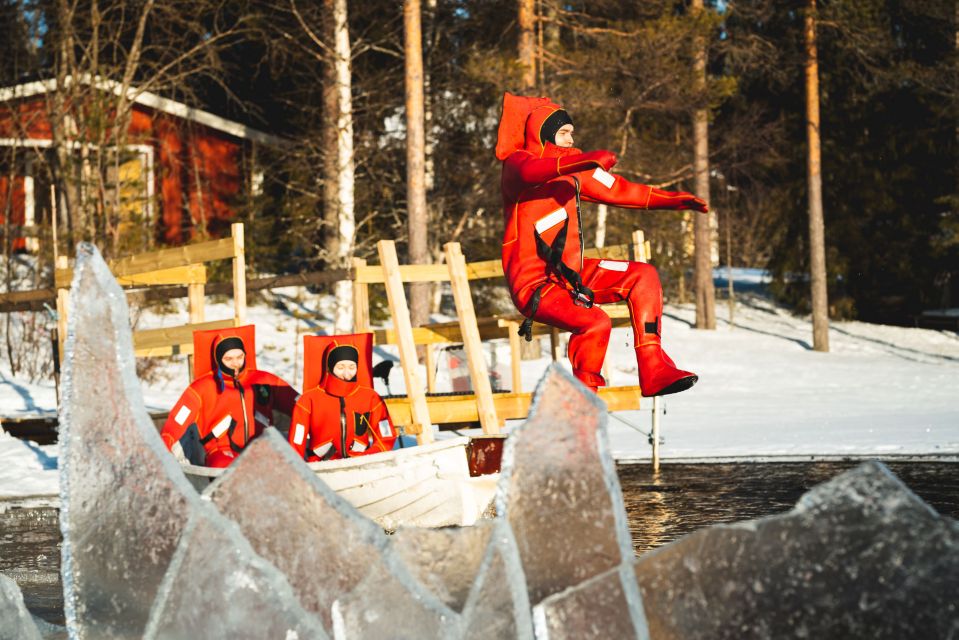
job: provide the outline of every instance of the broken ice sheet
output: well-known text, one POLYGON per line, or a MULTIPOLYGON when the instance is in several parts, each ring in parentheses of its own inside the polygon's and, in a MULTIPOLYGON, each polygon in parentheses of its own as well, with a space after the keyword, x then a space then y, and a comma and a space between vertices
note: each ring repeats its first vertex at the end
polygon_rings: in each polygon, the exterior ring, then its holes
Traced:
POLYGON ((144 407, 136 372, 126 298, 94 246, 82 242, 78 247, 74 278, 70 295, 60 420, 60 470, 62 554, 65 618, 75 638, 140 638, 158 587, 167 568, 196 495, 163 444, 144 407))
POLYGON ((285 573, 293 589, 305 608, 321 618, 328 632, 332 630, 331 608, 334 601, 343 594, 350 592, 382 559, 388 539, 383 530, 326 486, 295 453, 275 429, 268 429, 204 492, 223 513, 236 522, 255 550, 285 573))
POLYGON ((942 638, 959 636, 959 525, 952 519, 937 515, 879 462, 868 462, 810 490, 787 514, 731 525, 718 525, 704 529, 640 557, 636 566, 651 636, 664 639, 731 638, 942 638))
POLYGON ((472 527, 450 527, 433 529, 413 527, 401 527, 390 538, 390 548, 405 564, 413 576, 429 589, 444 603, 456 611, 462 611, 474 580, 484 558, 494 525, 492 520, 480 520, 472 527))
POLYGON ((257 555, 243 536, 236 524, 228 521, 211 508, 194 510, 160 591, 144 636, 148 640, 175 640, 185 638, 246 638, 257 640, 264 638, 297 639, 322 639, 328 637, 318 620, 302 608, 289 584, 273 565, 257 555))
POLYGON ((344 594, 334 602, 332 609, 334 636, 337 640, 380 640, 387 637, 393 640, 413 640, 459 638, 461 617, 415 583, 398 558, 387 557, 385 563, 375 563, 365 578, 349 594, 344 594))
POLYGON ((497 510, 508 520, 516 537, 532 604, 536 604, 548 596, 615 567, 634 556, 620 486, 609 450, 606 428, 607 412, 601 401, 558 365, 552 365, 537 387, 528 420, 507 439, 502 475, 497 493, 497 510))
POLYGON ((462 640, 481 640, 489 638, 507 638, 524 639, 533 637, 532 621, 526 583, 512 531, 504 520, 497 520, 478 571, 474 572, 475 581, 463 613, 462 640))
POLYGON ((632 561, 594 577, 583 583, 551 596, 535 607, 533 614, 536 630, 536 637, 552 640, 605 640, 610 638, 644 640, 650 637, 646 624, 633 567, 632 561))
POLYGON ((26 608, 20 588, 15 581, 0 573, 0 640, 41 640, 41 635, 29 612, 26 608))

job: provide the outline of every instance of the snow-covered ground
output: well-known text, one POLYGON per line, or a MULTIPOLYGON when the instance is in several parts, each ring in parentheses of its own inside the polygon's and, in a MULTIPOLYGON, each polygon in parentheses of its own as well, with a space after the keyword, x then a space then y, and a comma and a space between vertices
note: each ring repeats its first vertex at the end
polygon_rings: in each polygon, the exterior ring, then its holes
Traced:
MULTIPOLYGON (((887 456, 904 455, 942 455, 959 457, 959 333, 868 324, 859 322, 832 322, 830 329, 830 353, 812 352, 809 318, 795 317, 755 291, 739 296, 732 327, 724 300, 717 303, 718 327, 716 331, 693 330, 695 311, 691 305, 667 305, 663 323, 664 345, 678 365, 699 373, 700 383, 688 392, 663 398, 665 413, 661 419, 663 459, 845 455, 887 456)), ((331 328, 315 317, 329 317, 328 301, 293 287, 274 292, 268 302, 249 308, 249 320, 257 325, 257 358, 259 368, 273 371, 298 387, 302 376, 302 334, 331 328)), ((56 445, 39 446, 4 435, 0 437, 0 498, 57 492, 56 445)), ((56 412, 53 382, 31 383, 15 378, 0 364, 0 419, 56 412)), ((642 411, 621 413, 609 423, 613 452, 620 459, 647 459, 651 453, 646 434, 651 422, 650 401, 642 411)), ((168 411, 188 382, 185 359, 161 361, 142 390, 150 411, 168 411)), ((609 349, 609 369, 613 385, 637 384, 630 329, 615 329, 609 349)), ((161 316, 146 314, 138 321, 140 329, 187 322, 181 304, 179 312, 161 316)), ((523 363, 524 388, 531 391, 550 362, 545 358, 523 363)), ((753 270, 735 273, 738 290, 757 290, 762 281, 753 270)), ((496 369, 502 380, 509 380, 508 346, 496 345, 496 369)), ((208 304, 206 315, 209 320, 232 316, 228 304, 208 304)), ((403 392, 402 371, 395 366, 389 382, 392 393, 403 392)), ((373 362, 383 358, 397 359, 395 349, 377 348, 373 362)))

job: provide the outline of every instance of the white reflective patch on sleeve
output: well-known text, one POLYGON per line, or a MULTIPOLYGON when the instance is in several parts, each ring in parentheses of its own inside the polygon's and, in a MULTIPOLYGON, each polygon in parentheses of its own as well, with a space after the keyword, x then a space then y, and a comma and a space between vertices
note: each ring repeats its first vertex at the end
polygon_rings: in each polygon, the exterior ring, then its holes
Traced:
POLYGON ((294 436, 293 441, 295 445, 299 445, 303 444, 305 437, 305 426, 302 424, 295 424, 294 436))
POLYGON ((392 430, 388 419, 383 419, 378 422, 378 427, 381 437, 388 437, 392 436, 392 430))
POLYGON ((359 441, 354 441, 349 449, 353 452, 361 452, 365 451, 368 447, 368 445, 363 443, 359 441))
POLYGON ((607 172, 603 168, 599 167, 593 172, 592 177, 603 185, 608 189, 612 187, 616 177, 607 172))
POLYGON ((541 234, 552 227, 567 219, 567 214, 565 209, 561 208, 539 219, 535 224, 535 228, 536 232, 541 234))
POLYGON ((192 411, 187 405, 183 405, 177 413, 174 419, 178 425, 182 426, 190 415, 192 411))
POLYGON ((226 432, 230 425, 232 420, 232 416, 227 415, 218 423, 213 427, 212 432, 215 437, 219 438, 222 434, 226 432))
POLYGON ((598 266, 603 269, 623 272, 627 271, 629 264, 628 262, 620 261, 605 260, 601 260, 598 266))
POLYGON ((313 450, 316 455, 321 458, 325 456, 328 453, 332 446, 332 441, 321 446, 316 448, 313 450))

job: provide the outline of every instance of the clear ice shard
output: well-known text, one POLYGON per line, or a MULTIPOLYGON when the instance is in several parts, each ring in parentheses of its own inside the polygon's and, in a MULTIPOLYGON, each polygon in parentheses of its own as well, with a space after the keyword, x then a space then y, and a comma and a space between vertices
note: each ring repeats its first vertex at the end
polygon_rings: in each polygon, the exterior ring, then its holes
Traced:
POLYGON ((605 404, 558 365, 552 365, 537 388, 528 420, 507 438, 496 502, 498 513, 508 521, 515 535, 528 587, 530 601, 534 606, 547 597, 609 570, 632 558, 633 553, 619 481, 609 449, 606 427, 607 415, 605 404))
POLYGON ((374 565, 382 565, 388 538, 383 530, 335 493, 311 471, 275 429, 268 429, 205 491, 204 496, 209 497, 222 513, 236 522, 255 550, 285 573, 294 591, 305 608, 319 616, 328 632, 332 632, 331 606, 337 598, 353 590, 370 572, 374 565))
POLYGON ((190 496, 197 497, 163 444, 144 407, 134 360, 128 308, 124 295, 94 246, 83 243, 79 244, 70 298, 60 421, 60 456, 61 528, 63 536, 61 571, 63 577, 65 618, 74 638, 137 638, 142 635, 151 606, 190 511, 190 496))
POLYGON ((41 640, 42 637, 32 617, 26 608, 20 588, 15 581, 0 573, 0 640, 41 640))
POLYGON ((609 638, 641 640, 648 640, 649 634, 638 593, 632 561, 594 577, 583 583, 549 597, 533 609, 537 640, 605 640, 609 638))
POLYGON ((786 514, 736 524, 711 526, 641 557, 635 565, 651 634, 662 639, 735 638, 959 638, 959 523, 936 513, 878 462, 868 462, 812 489, 786 514))
MULTIPOLYGON (((255 628, 280 628, 302 610, 294 599, 276 600, 291 590, 277 569, 255 554, 234 525, 220 515, 209 502, 201 500, 163 444, 144 407, 135 368, 132 338, 125 297, 94 246, 79 244, 70 299, 61 413, 60 461, 62 560, 65 618, 71 639, 142 638, 152 616, 154 635, 165 638, 164 614, 178 597, 190 602, 208 602, 212 610, 243 616, 223 595, 233 589, 243 596, 241 588, 231 582, 253 576, 278 594, 262 589, 260 597, 270 602, 256 610, 258 615, 240 636, 249 637, 255 628), (199 574, 194 584, 212 585, 220 592, 198 591, 188 582, 185 589, 171 594, 169 585, 192 572, 199 574), (184 567, 183 557, 195 558, 195 566, 184 567), (189 521, 193 535, 181 539, 189 521), (204 540, 194 540, 198 529, 204 540), (154 612, 154 600, 162 601, 154 612)), ((307 616, 300 626, 319 638, 323 632, 318 622, 307 616)), ((188 629, 181 637, 218 637, 219 631, 208 634, 188 629)))
POLYGON ((496 522, 479 570, 475 572, 474 584, 463 612, 463 640, 481 640, 493 638, 532 639, 533 631, 528 594, 515 540, 509 527, 503 520, 496 522))
POLYGON ((268 638, 321 640, 328 637, 319 620, 303 609, 290 585, 274 566, 255 553, 235 523, 227 521, 212 509, 196 509, 188 524, 159 594, 144 636, 145 640, 175 640, 185 638, 268 638))
POLYGON ((334 640, 379 640, 383 638, 398 640, 452 639, 460 636, 461 617, 447 607, 435 597, 413 583, 404 566, 397 559, 387 555, 384 563, 374 563, 369 573, 351 592, 344 594, 332 604, 334 640))
POLYGON ((449 607, 459 612, 463 610, 475 577, 480 569, 494 526, 492 520, 479 520, 475 525, 467 527, 452 527, 433 529, 410 527, 402 527, 389 537, 391 552, 397 554, 417 580, 425 586, 449 607))

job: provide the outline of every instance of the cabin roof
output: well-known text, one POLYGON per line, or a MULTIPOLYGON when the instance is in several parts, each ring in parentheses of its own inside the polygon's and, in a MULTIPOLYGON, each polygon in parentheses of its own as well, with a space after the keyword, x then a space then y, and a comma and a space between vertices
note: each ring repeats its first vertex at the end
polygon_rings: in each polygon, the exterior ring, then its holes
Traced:
MULTIPOLYGON (((187 120, 195 122, 238 138, 250 140, 272 146, 285 146, 289 144, 287 140, 258 130, 248 126, 158 95, 148 91, 141 90, 130 85, 126 90, 127 98, 134 103, 187 120)), ((52 78, 0 88, 0 103, 48 93, 57 90, 57 80, 52 78)), ((78 78, 76 82, 97 88, 119 96, 124 90, 121 83, 100 77, 93 77, 86 75, 78 78)), ((72 76, 68 76, 63 84, 70 85, 75 81, 72 76)))

